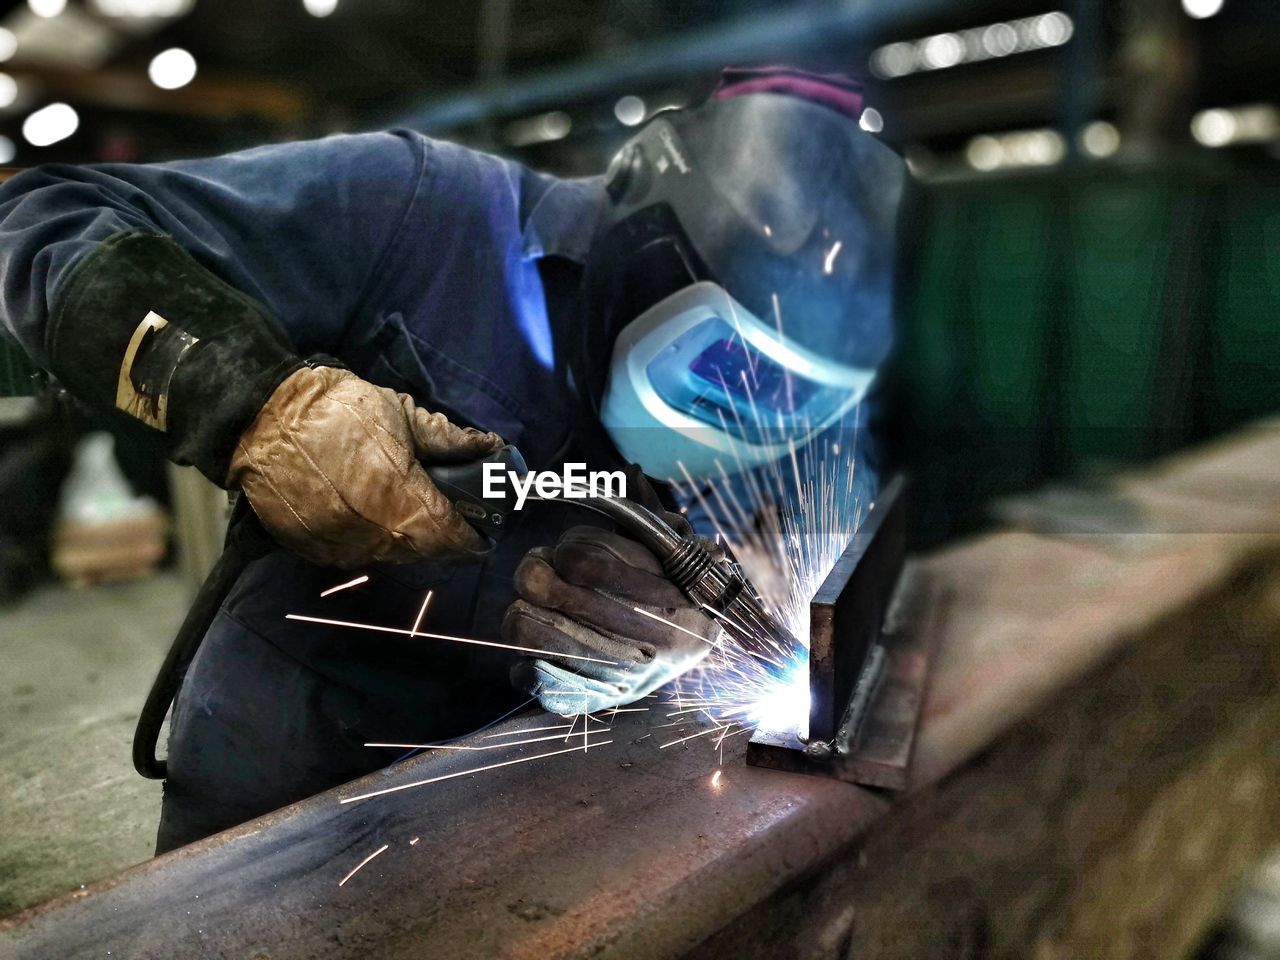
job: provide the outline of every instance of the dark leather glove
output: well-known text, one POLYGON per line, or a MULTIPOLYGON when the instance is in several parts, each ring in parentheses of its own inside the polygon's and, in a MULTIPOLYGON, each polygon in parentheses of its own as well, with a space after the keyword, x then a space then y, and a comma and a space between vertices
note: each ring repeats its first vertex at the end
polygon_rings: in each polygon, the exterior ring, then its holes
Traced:
MULTIPOLYGON (((536 548, 527 553, 516 572, 515 585, 520 598, 509 607, 503 622, 503 638, 509 643, 553 652, 547 656, 519 661, 512 669, 512 683, 536 698, 546 710, 561 714, 593 712, 638 700, 697 665, 721 639, 721 626, 696 607, 663 573, 660 561, 645 546, 622 535, 593 527, 575 527, 565 532, 555 548, 536 548)), ((656 501, 646 483, 631 476, 627 488, 634 499, 656 501)), ((689 526, 678 514, 665 517, 685 533, 689 526)))

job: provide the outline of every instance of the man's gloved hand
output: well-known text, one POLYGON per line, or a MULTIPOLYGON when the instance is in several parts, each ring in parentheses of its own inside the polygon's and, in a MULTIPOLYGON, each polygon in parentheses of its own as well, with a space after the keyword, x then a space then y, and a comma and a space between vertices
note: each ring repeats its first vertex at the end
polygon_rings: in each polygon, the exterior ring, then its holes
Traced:
MULTIPOLYGON (((516 572, 515 585, 520 597, 507 609, 502 631, 505 642, 552 652, 548 657, 521 660, 512 669, 513 684, 538 699, 544 709, 561 714, 592 712, 638 700, 697 665, 721 639, 721 626, 697 608, 663 572, 658 558, 642 544, 616 533, 592 527, 574 527, 564 533, 555 548, 536 548, 527 553, 516 572)), ((685 533, 690 528, 680 515, 666 514, 666 518, 685 533)), ((636 481, 630 477, 629 488, 636 499, 636 481)))
POLYGON ((349 568, 372 560, 405 561, 424 555, 483 553, 488 545, 429 480, 421 464, 464 462, 479 459, 501 447, 503 441, 494 434, 456 426, 440 414, 420 410, 409 396, 370 384, 345 369, 305 367, 294 372, 275 389, 252 424, 242 434, 232 457, 227 486, 239 485, 267 529, 289 550, 315 563, 349 568))

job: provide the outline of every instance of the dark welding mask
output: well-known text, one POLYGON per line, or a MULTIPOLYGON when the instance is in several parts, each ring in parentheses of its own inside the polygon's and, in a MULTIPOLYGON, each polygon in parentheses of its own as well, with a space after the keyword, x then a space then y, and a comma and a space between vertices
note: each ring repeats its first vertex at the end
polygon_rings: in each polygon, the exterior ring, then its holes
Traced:
POLYGON ((599 397, 599 418, 621 454, 657 478, 700 478, 735 472, 773 461, 837 422, 863 397, 890 345, 894 226, 904 175, 902 159, 859 126, 853 113, 786 92, 768 90, 710 100, 696 109, 660 113, 617 154, 605 178, 608 201, 587 267, 589 320, 585 349, 592 396, 599 397))

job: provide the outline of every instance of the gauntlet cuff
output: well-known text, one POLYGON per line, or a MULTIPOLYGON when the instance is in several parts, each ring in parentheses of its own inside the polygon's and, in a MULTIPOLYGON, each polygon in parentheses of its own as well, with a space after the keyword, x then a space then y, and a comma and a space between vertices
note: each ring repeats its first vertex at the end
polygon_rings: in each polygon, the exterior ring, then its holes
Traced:
POLYGON ((225 486, 229 461, 238 438, 280 382, 303 365, 283 331, 261 305, 218 278, 169 237, 127 231, 103 241, 76 265, 53 305, 47 338, 51 370, 75 396, 97 409, 114 409, 167 439, 169 456, 177 463, 194 465, 217 485, 225 486))

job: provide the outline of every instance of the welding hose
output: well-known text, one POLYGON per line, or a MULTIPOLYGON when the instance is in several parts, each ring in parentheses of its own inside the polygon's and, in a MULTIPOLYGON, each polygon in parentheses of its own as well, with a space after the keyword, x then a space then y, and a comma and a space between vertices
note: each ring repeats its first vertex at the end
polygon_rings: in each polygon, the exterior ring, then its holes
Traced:
POLYGON ((202 584, 158 672, 139 716, 132 747, 133 764, 138 774, 149 779, 165 779, 168 765, 156 756, 159 737, 165 719, 197 650, 224 600, 247 566, 277 547, 243 496, 237 501, 229 524, 222 553, 202 584))
POLYGON ((624 498, 588 497, 574 502, 607 516, 628 534, 651 550, 659 559, 668 578, 691 599, 722 614, 744 594, 746 583, 741 575, 726 569, 696 537, 683 537, 656 513, 635 501, 624 498))
POLYGON ((696 604, 710 611, 709 615, 736 628, 736 642, 770 674, 782 679, 802 646, 795 637, 764 610, 762 603, 734 562, 726 557, 716 558, 698 537, 682 537, 659 516, 642 505, 624 498, 588 497, 571 501, 609 517, 626 533, 649 548, 659 559, 668 578, 696 604))
POLYGON ((583 498, 576 498, 571 502, 607 516, 657 555, 665 563, 667 557, 677 553, 686 542, 668 523, 651 510, 632 500, 624 498, 590 496, 583 498))
POLYGON ((714 563, 713 557, 695 539, 682 537, 664 520, 651 510, 636 502, 625 498, 599 497, 585 497, 573 502, 607 516, 634 539, 645 545, 659 558, 668 577, 688 595, 714 563))

